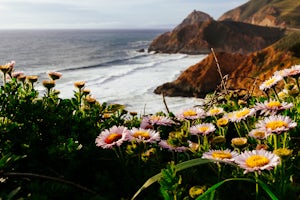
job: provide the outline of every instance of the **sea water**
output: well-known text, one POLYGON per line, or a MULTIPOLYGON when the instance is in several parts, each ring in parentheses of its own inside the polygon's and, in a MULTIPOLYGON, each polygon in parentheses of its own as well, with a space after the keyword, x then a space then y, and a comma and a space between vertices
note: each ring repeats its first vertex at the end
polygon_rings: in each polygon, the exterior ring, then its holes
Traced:
MULTIPOLYGON (((175 80, 180 74, 184 70, 202 60, 206 55, 162 54, 156 54, 151 52, 147 52, 147 48, 153 39, 167 30, 0 30, 0 58, 1 64, 14 60, 16 62, 15 71, 21 71, 28 75, 38 75, 40 80, 36 83, 36 87, 42 96, 45 91, 41 83, 47 76, 47 71, 55 71, 63 73, 62 79, 56 81, 56 89, 60 91, 60 98, 71 98, 74 94, 74 81, 86 81, 86 87, 91 90, 91 95, 95 97, 100 103, 106 102, 112 104, 116 103, 125 105, 127 110, 145 114, 149 114, 161 111, 166 111, 162 96, 153 93, 154 89, 161 84, 175 80), (141 52, 138 50, 146 50, 141 52)), ((194 106, 201 103, 201 99, 181 97, 166 97, 167 105, 171 112, 175 112, 182 108, 194 106)))

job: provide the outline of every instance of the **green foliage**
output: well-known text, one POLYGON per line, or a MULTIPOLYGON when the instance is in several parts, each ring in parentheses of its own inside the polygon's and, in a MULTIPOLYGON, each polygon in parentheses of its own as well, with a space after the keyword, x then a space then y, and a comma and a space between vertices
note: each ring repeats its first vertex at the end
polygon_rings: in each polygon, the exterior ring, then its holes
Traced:
MULTIPOLYGON (((84 87, 84 82, 75 83, 74 97, 62 100, 54 88, 53 80, 45 83, 45 94, 41 95, 35 88, 36 81, 33 76, 33 81, 11 77, 9 81, 4 80, 0 90, 0 199, 90 199, 94 200, 111 199, 157 199, 161 198, 168 199, 240 199, 281 199, 285 198, 296 199, 300 197, 300 181, 299 127, 276 133, 270 133, 264 138, 251 137, 249 133, 256 128, 257 123, 265 119, 267 115, 260 110, 250 115, 251 109, 266 101, 270 101, 269 104, 280 105, 276 111, 280 115, 288 117, 291 121, 299 124, 300 120, 299 73, 284 78, 285 94, 279 95, 277 87, 265 89, 266 97, 249 97, 241 99, 237 93, 231 92, 219 98, 210 97, 216 102, 204 102, 203 106, 198 106, 185 112, 180 115, 160 112, 150 116, 140 116, 136 113, 126 111, 124 105, 100 103, 90 95, 84 87), (238 154, 254 150, 260 148, 267 149, 270 154, 275 155, 275 151, 280 157, 280 163, 265 170, 246 173, 243 168, 233 161, 226 150, 233 150, 238 154), (192 127, 203 124, 213 125, 213 130, 209 126, 196 129, 204 134, 192 133, 192 127), (115 130, 110 132, 113 127, 124 130, 124 135, 115 130), (294 105, 283 110, 285 103, 294 105), (219 114, 211 114, 211 110, 219 110, 219 114), (202 157, 211 153, 210 159, 202 157), (213 150, 222 151, 214 155, 213 150)), ((279 126, 275 123, 269 127, 279 126)), ((289 126, 283 122, 284 128, 289 126)), ((5 75, 11 75, 5 70, 5 75)), ((260 168, 261 163, 256 167, 260 168)))

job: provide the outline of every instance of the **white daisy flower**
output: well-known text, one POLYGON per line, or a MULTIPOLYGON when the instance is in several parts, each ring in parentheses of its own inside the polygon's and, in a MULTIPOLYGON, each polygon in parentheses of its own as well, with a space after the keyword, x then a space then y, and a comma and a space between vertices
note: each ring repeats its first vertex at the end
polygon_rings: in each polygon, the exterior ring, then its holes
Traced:
POLYGON ((230 149, 227 149, 223 150, 211 150, 207 152, 203 153, 203 154, 202 158, 215 160, 217 161, 221 160, 227 162, 233 162, 235 157, 239 155, 238 152, 229 150, 230 149))
POLYGON ((176 115, 178 119, 191 119, 191 120, 195 119, 204 118, 205 116, 205 111, 202 109, 198 107, 193 107, 195 108, 190 108, 184 109, 179 113, 176 115))
POLYGON ((96 146, 101 147, 105 149, 109 148, 113 148, 115 146, 120 146, 125 140, 126 142, 129 132, 127 128, 123 126, 114 126, 109 129, 107 129, 101 132, 95 141, 96 145, 96 146))
POLYGON ((288 109, 293 107, 294 106, 293 103, 281 102, 277 100, 274 100, 270 99, 272 100, 267 100, 263 103, 256 103, 255 107, 254 107, 257 111, 261 111, 261 114, 266 115, 273 115, 277 113, 279 111, 288 109))
POLYGON ((190 129, 190 133, 193 135, 208 135, 210 133, 215 131, 216 130, 215 126, 211 123, 201 123, 203 124, 198 124, 194 126, 191 126, 190 129))
POLYGON ((280 163, 280 158, 275 154, 271 152, 262 149, 260 150, 246 151, 237 156, 234 160, 241 168, 245 169, 244 174, 245 174, 249 172, 253 172, 257 171, 259 174, 263 170, 270 170, 272 169, 280 163))
POLYGON ((129 141, 133 141, 149 143, 154 143, 160 140, 160 136, 159 133, 154 130, 150 129, 136 128, 131 128, 133 129, 129 131, 128 137, 129 141))
POLYGON ((277 76, 273 76, 269 79, 263 82, 259 87, 260 90, 264 91, 269 89, 276 85, 277 83, 283 79, 283 77, 281 76, 275 75, 277 76))
POLYGON ((297 123, 292 120, 287 116, 278 115, 274 115, 258 121, 255 126, 257 129, 261 129, 271 133, 280 133, 284 131, 288 131, 288 130, 297 126, 297 123))

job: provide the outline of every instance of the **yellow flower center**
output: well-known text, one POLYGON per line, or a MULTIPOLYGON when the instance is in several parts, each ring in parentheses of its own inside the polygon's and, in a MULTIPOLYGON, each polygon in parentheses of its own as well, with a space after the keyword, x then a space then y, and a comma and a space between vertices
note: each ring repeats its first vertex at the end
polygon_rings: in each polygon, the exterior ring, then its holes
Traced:
POLYGON ((161 119, 161 117, 159 116, 151 116, 150 119, 154 121, 157 121, 161 119))
POLYGON ((245 109, 241 111, 239 111, 236 113, 236 117, 239 118, 243 117, 250 113, 250 110, 249 109, 245 109))
POLYGON ((255 131, 253 135, 256 137, 261 138, 265 137, 265 132, 261 131, 256 131, 256 133, 255 131))
POLYGON ((246 158, 246 162, 247 166, 252 168, 256 167, 260 167, 265 165, 269 163, 270 160, 266 157, 261 155, 252 155, 254 156, 250 156, 247 160, 246 158))
POLYGON ((267 80, 265 83, 266 86, 268 86, 272 85, 275 81, 275 79, 269 79, 271 80, 267 80))
POLYGON ((217 120, 217 125, 220 126, 224 126, 228 124, 228 119, 224 118, 221 118, 217 120))
POLYGON ((108 136, 105 140, 105 143, 110 144, 118 140, 122 137, 122 134, 118 133, 113 133, 109 135, 108 136))
POLYGON ((183 114, 185 117, 192 116, 196 116, 197 114, 198 113, 193 110, 186 110, 188 111, 184 111, 183 114))
POLYGON ((133 135, 133 137, 138 138, 139 136, 146 139, 149 139, 150 137, 149 133, 146 131, 136 131, 133 135))
POLYGON ((205 126, 201 126, 203 127, 199 127, 198 130, 201 132, 205 132, 209 130, 209 127, 205 126))
POLYGON ((216 108, 212 109, 208 112, 213 115, 214 115, 219 113, 220 111, 220 109, 216 108))
POLYGON ((216 151, 212 153, 212 157, 218 159, 231 159, 232 157, 231 153, 226 152, 222 151, 216 151))
POLYGON ((281 106, 281 103, 278 101, 272 101, 268 103, 267 106, 270 107, 277 107, 281 106))
POLYGON ((274 130, 278 128, 284 127, 288 127, 288 124, 286 122, 282 121, 272 121, 266 124, 266 128, 271 128, 269 129, 274 130))

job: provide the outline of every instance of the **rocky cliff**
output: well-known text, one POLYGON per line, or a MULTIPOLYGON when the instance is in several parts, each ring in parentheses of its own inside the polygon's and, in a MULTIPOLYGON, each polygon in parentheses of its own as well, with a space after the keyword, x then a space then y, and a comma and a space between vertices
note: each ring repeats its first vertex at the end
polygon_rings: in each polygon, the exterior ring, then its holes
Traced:
POLYGON ((219 19, 219 21, 229 20, 232 21, 237 21, 254 24, 256 25, 267 26, 279 27, 284 28, 300 28, 300 0, 251 0, 246 3, 223 14, 219 19))
MULTIPOLYGON (((224 53, 220 52, 216 54, 223 75, 228 75, 227 88, 229 89, 249 91, 254 85, 256 86, 254 92, 255 95, 261 95, 261 91, 257 88, 262 82, 268 78, 276 71, 285 68, 287 68, 300 63, 300 33, 293 33, 283 38, 274 44, 262 50, 246 55, 240 54, 224 53)), ((159 95, 163 93, 167 96, 178 96, 201 97, 216 90, 221 81, 221 79, 217 69, 216 63, 213 55, 209 54, 204 60, 190 67, 181 74, 175 81, 166 83, 156 88, 154 92, 159 95)))
POLYGON ((184 19, 183 22, 176 27, 170 32, 164 33, 153 40, 148 49, 148 51, 153 51, 161 53, 175 53, 198 54, 208 54, 211 48, 214 48, 216 52, 225 51, 229 53, 240 53, 245 54, 262 49, 283 37, 284 32, 280 29, 253 25, 240 22, 226 21, 216 21, 208 15, 199 11, 194 11, 184 19))

